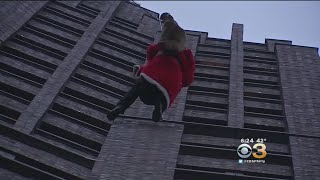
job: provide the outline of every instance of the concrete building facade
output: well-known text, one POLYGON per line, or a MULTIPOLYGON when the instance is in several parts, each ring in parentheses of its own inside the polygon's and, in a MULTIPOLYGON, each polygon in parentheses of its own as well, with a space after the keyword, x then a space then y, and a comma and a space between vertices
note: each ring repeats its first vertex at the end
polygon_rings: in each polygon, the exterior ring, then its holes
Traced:
POLYGON ((0 42, 1 83, 0 108, 0 145, 1 160, 0 179, 75 179, 84 180, 88 179, 121 180, 133 179, 160 180, 172 179, 181 180, 208 179, 271 180, 315 180, 320 178, 320 155, 316 153, 320 143, 320 62, 317 48, 293 45, 291 41, 270 39, 266 39, 264 43, 243 42, 243 24, 233 24, 230 39, 210 38, 206 32, 187 30, 187 47, 193 51, 196 59, 195 80, 190 87, 182 89, 172 108, 165 112, 164 121, 157 123, 150 121, 153 107, 144 105, 139 99, 122 115, 113 122, 109 122, 106 115, 134 84, 131 71, 134 64, 144 64, 146 47, 158 41, 160 33, 158 14, 129 1, 0 1, 0 42), (253 164, 239 164, 237 151, 242 139, 265 139, 267 155, 264 163, 253 164))

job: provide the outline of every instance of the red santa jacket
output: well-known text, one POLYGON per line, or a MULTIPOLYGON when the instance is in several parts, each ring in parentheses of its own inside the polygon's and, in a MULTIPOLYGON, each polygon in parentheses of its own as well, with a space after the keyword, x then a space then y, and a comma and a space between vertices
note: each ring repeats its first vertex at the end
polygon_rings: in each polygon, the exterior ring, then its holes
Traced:
POLYGON ((190 49, 186 49, 178 53, 178 55, 181 61, 181 66, 178 61, 175 57, 162 54, 157 56, 157 54, 162 48, 157 44, 153 45, 149 45, 147 52, 147 60, 146 64, 141 66, 135 65, 133 69, 134 75, 136 77, 142 76, 147 81, 152 84, 156 85, 163 94, 166 99, 167 104, 167 108, 171 106, 182 87, 185 87, 190 85, 194 79, 195 64, 195 60, 192 53, 190 49))

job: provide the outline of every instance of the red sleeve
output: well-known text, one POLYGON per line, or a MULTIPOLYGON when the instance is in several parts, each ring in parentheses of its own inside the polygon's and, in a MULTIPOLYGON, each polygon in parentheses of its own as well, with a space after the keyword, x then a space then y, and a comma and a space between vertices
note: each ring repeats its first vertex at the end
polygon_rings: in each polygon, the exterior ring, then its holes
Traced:
POLYGON ((157 53, 160 49, 160 46, 157 44, 152 44, 148 46, 147 51, 147 57, 146 55, 147 61, 149 61, 153 59, 153 58, 157 53))
POLYGON ((191 50, 190 49, 186 49, 184 53, 186 58, 184 64, 185 62, 184 66, 183 79, 182 86, 185 87, 189 86, 193 81, 194 80, 195 64, 195 59, 193 55, 191 50))

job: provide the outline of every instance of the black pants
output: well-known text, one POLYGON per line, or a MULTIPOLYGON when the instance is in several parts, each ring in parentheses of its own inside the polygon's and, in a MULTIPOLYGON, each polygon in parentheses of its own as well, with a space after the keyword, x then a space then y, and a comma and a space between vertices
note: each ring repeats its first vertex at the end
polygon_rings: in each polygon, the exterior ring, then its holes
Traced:
POLYGON ((129 90, 125 96, 121 99, 120 100, 117 105, 119 105, 126 109, 130 107, 139 96, 141 100, 144 104, 157 106, 161 103, 163 111, 166 109, 167 105, 165 98, 162 92, 154 85, 148 82, 142 77, 140 77, 136 82, 134 86, 129 90))

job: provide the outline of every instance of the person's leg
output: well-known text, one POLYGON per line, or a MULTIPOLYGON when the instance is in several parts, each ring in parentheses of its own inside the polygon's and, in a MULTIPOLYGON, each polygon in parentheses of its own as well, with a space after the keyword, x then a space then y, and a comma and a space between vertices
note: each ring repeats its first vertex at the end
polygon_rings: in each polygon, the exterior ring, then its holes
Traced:
POLYGON ((160 122, 158 121, 162 120, 162 114, 166 108, 166 102, 165 98, 160 90, 156 87, 155 86, 156 90, 155 97, 155 102, 154 106, 155 106, 152 116, 152 120, 156 122, 160 122))
POLYGON ((123 114, 125 110, 131 106, 137 98, 139 96, 140 92, 143 88, 143 84, 144 82, 141 78, 137 80, 135 84, 127 93, 124 97, 120 99, 120 100, 117 104, 115 108, 110 111, 107 116, 109 120, 114 120, 119 114, 123 114))
POLYGON ((155 107, 153 112, 152 115, 152 119, 154 122, 158 122, 162 120, 162 110, 163 112, 162 107, 162 105, 160 100, 158 99, 157 99, 155 104, 154 107, 155 107))

